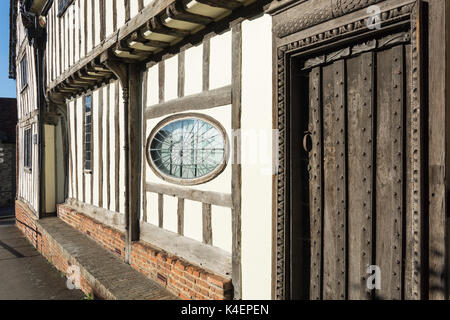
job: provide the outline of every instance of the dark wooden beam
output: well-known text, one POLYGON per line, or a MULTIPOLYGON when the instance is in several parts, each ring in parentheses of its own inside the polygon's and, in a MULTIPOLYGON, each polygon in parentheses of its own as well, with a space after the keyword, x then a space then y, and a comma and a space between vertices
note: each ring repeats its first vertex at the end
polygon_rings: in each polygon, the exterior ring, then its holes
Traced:
POLYGON ((232 125, 233 135, 232 148, 233 152, 232 171, 232 200, 233 204, 232 217, 232 279, 234 290, 234 299, 238 300, 242 299, 242 276, 241 253, 241 191, 242 181, 240 151, 241 153, 241 137, 239 132, 241 127, 242 83, 242 26, 240 22, 232 28, 232 125))
POLYGON ((228 86, 208 91, 193 95, 187 96, 182 98, 161 103, 158 105, 147 107, 144 114, 146 119, 159 117, 163 115, 186 111, 189 110, 199 110, 212 108, 231 104, 232 100, 232 91, 231 86, 228 86))
POLYGON ((202 203, 202 221, 203 239, 203 243, 206 244, 211 245, 213 244, 212 233, 212 219, 211 208, 211 204, 202 203))
POLYGON ((230 194, 220 193, 209 191, 202 191, 185 187, 179 187, 174 185, 170 185, 154 183, 147 182, 145 191, 149 192, 161 194, 199 202, 203 203, 207 203, 218 206, 232 208, 233 204, 230 194))

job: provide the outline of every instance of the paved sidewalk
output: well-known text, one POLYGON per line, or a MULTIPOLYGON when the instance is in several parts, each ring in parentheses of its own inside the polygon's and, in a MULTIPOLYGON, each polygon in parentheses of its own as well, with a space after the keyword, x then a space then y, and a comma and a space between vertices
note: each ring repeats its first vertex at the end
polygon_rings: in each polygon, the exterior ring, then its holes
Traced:
POLYGON ((39 254, 32 245, 28 243, 19 230, 15 227, 13 219, 2 219, 0 216, 0 300, 79 300, 83 299, 84 295, 80 290, 69 290, 66 286, 66 279, 39 254))

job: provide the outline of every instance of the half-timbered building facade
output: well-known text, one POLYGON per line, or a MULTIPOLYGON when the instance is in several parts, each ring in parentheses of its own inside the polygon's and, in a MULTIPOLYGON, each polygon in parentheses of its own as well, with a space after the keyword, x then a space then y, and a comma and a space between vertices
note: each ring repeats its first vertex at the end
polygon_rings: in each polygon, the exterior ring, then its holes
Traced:
MULTIPOLYGON (((18 224, 40 251, 60 269, 77 261, 52 253, 45 219, 55 219, 92 238, 117 257, 182 299, 436 299, 447 298, 447 251, 446 242, 448 134, 447 109, 450 97, 450 3, 446 0, 278 0, 21 0, 11 0, 11 76, 17 78, 18 114, 18 178, 16 210, 18 224), (373 289, 367 279, 381 273, 381 286, 373 289)), ((102 286, 83 273, 84 290, 101 296, 102 286)))

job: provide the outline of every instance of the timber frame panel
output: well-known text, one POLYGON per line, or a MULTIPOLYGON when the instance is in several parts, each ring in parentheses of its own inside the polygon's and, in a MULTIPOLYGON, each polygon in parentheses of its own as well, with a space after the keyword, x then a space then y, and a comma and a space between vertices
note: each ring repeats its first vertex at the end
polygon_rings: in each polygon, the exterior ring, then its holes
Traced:
MULTIPOLYGON (((204 243, 212 243, 211 226, 211 205, 218 204, 232 209, 232 279, 234 290, 234 299, 242 299, 241 234, 241 166, 237 158, 238 152, 233 153, 231 194, 218 194, 211 192, 200 194, 184 188, 172 188, 168 191, 156 184, 148 184, 141 182, 141 170, 135 170, 145 164, 144 136, 145 118, 155 116, 159 112, 180 111, 186 102, 191 103, 204 102, 197 107, 201 109, 214 107, 218 104, 232 104, 232 129, 239 131, 241 126, 242 64, 242 37, 241 22, 264 12, 264 7, 272 0, 196 0, 201 4, 230 11, 227 15, 217 16, 205 16, 188 12, 187 5, 191 0, 156 0, 145 7, 141 6, 139 14, 130 20, 128 9, 125 26, 114 26, 114 33, 106 39, 102 30, 102 42, 72 66, 67 69, 46 87, 46 96, 50 107, 63 106, 67 100, 77 98, 117 79, 115 100, 119 101, 119 83, 121 84, 124 115, 125 167, 125 197, 124 210, 125 218, 120 227, 124 227, 127 233, 125 261, 129 263, 132 243, 140 240, 140 193, 155 189, 159 190, 158 212, 161 217, 163 213, 163 193, 180 195, 178 210, 178 219, 182 220, 184 213, 184 199, 203 200, 202 214, 207 227, 203 234, 204 243), (164 60, 179 54, 181 67, 185 50, 204 41, 204 51, 209 56, 209 38, 230 29, 232 36, 232 85, 209 91, 209 77, 203 79, 203 93, 185 97, 183 90, 184 75, 179 77, 178 90, 179 101, 168 102, 149 113, 142 104, 141 100, 145 101, 147 86, 141 87, 146 80, 146 69, 160 62, 160 81, 164 79, 164 60), (201 25, 193 30, 168 27, 164 22, 166 18, 201 25), (146 32, 153 32, 177 37, 177 41, 173 43, 151 40, 145 37, 146 32), (152 51, 142 50, 142 47, 155 47, 152 51), (166 106, 170 110, 162 110, 166 106)), ((230 143, 235 151, 240 147, 240 137, 238 133, 230 143)), ((209 76, 209 63, 203 61, 205 74, 209 76)), ((96 211, 93 207, 84 206, 86 211, 96 211)), ((179 222, 179 234, 183 233, 183 226, 179 222)), ((163 99, 164 92, 160 92, 160 103, 163 99)), ((120 207, 116 196, 116 208, 120 207)), ((73 206, 82 204, 73 201, 73 206)), ((118 117, 117 109, 114 117, 118 117)))
MULTIPOLYGON (((357 52, 362 49, 368 52, 375 43, 361 43, 361 38, 382 33, 387 33, 400 25, 409 25, 412 50, 412 98, 410 110, 413 114, 410 128, 411 140, 407 153, 412 172, 410 193, 406 196, 411 204, 410 211, 405 213, 412 217, 407 231, 411 245, 407 245, 407 255, 410 265, 405 265, 405 299, 422 299, 426 280, 417 269, 426 268, 422 256, 424 252, 422 235, 424 228, 424 189, 423 184, 424 166, 423 142, 424 132, 424 107, 422 87, 422 56, 421 43, 422 39, 420 14, 422 9, 421 1, 389 1, 371 0, 367 1, 347 0, 316 3, 299 15, 294 13, 290 15, 288 11, 295 5, 304 3, 306 1, 284 1, 273 3, 268 12, 274 16, 274 83, 275 87, 274 98, 274 128, 279 129, 278 152, 279 171, 274 180, 273 232, 272 298, 279 300, 289 298, 289 281, 287 271, 288 248, 286 246, 289 240, 288 228, 289 210, 289 170, 288 166, 289 122, 289 72, 290 59, 293 55, 297 57, 318 55, 322 50, 345 44, 360 44, 352 49, 357 52), (372 30, 367 27, 366 20, 370 15, 364 10, 357 11, 377 2, 381 8, 381 30, 372 30), (352 13, 344 20, 328 21, 352 13)), ((305 60, 307 68, 327 62, 326 55, 313 59, 305 60)), ((345 56, 346 52, 340 51, 332 58, 337 58, 345 56)))

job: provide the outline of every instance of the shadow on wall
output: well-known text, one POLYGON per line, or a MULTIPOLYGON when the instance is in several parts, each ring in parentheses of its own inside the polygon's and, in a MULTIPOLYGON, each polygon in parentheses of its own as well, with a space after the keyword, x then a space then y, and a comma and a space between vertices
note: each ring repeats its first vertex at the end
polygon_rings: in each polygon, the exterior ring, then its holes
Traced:
POLYGON ((6 144, 0 142, 0 208, 13 207, 15 198, 15 155, 15 144, 6 144))
POLYGON ((16 193, 16 136, 17 114, 17 103, 16 99, 6 98, 0 98, 0 180, 0 217, 5 215, 2 208, 9 208, 13 207, 16 193))

